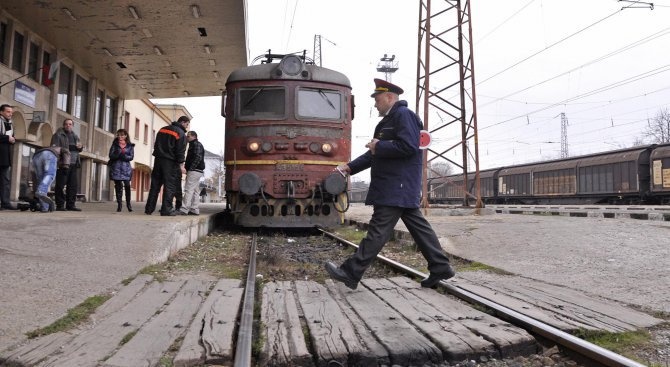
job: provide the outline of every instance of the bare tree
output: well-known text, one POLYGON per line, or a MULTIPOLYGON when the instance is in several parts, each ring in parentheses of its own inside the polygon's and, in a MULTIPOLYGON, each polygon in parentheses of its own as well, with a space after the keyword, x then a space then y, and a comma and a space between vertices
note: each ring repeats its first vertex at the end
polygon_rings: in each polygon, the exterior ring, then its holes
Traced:
POLYGON ((428 173, 429 178, 445 176, 452 174, 452 167, 448 163, 444 162, 438 162, 432 161, 434 162, 430 162, 428 173))
POLYGON ((659 111, 655 117, 648 121, 648 125, 645 132, 645 136, 649 139, 651 143, 666 143, 670 142, 670 111, 666 108, 659 111))

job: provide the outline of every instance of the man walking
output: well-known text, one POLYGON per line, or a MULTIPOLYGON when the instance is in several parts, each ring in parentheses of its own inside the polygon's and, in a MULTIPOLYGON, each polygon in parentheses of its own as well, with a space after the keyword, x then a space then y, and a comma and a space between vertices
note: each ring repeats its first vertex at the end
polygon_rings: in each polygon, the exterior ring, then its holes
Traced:
POLYGON ((362 240, 356 253, 350 257, 339 267, 328 261, 324 266, 331 277, 352 289, 356 288, 364 273, 389 239, 398 220, 402 219, 428 264, 430 275, 421 282, 421 286, 433 288, 442 280, 452 278, 455 273, 442 249, 437 236, 419 209, 421 195, 422 153, 419 147, 419 138, 422 125, 419 117, 412 111, 407 108, 407 102, 398 100, 403 91, 400 87, 381 79, 374 79, 376 87, 372 96, 375 100, 375 105, 382 119, 375 128, 373 138, 366 146, 370 150, 347 164, 337 166, 338 170, 352 174, 371 168, 371 180, 365 205, 373 205, 373 212, 366 237, 362 240))
POLYGON ((181 116, 177 121, 168 126, 161 128, 156 135, 153 154, 155 158, 154 165, 151 176, 151 184, 150 189, 145 207, 145 214, 150 215, 155 211, 158 197, 161 187, 164 187, 160 212, 161 216, 173 216, 178 215, 173 208, 172 202, 174 198, 177 186, 180 185, 181 175, 187 172, 184 166, 186 146, 185 134, 190 124, 190 119, 186 116, 181 116))
POLYGON ((187 156, 185 162, 185 168, 187 172, 185 185, 184 186, 183 204, 178 214, 185 215, 199 215, 199 183, 204 174, 205 165, 204 158, 205 151, 203 145, 199 142, 195 131, 190 131, 186 134, 189 145, 187 156))
POLYGON ((11 204, 10 199, 11 173, 12 158, 15 141, 12 121, 13 111, 13 107, 7 104, 0 105, 0 210, 16 210, 17 208, 11 204))
POLYGON ((63 127, 58 129, 52 137, 50 146, 62 146, 66 144, 70 154, 70 165, 59 166, 56 175, 55 197, 56 207, 56 211, 81 211, 81 209, 76 207, 75 205, 78 188, 78 169, 81 165, 80 161, 79 154, 84 148, 78 136, 73 130, 74 123, 72 119, 66 118, 63 122, 63 127))

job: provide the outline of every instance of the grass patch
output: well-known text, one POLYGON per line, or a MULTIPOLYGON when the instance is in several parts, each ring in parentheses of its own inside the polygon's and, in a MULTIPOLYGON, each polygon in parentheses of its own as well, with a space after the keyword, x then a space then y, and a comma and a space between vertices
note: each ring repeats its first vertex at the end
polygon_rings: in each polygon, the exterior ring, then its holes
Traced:
POLYGON ((508 275, 513 274, 498 268, 493 267, 489 265, 478 262, 469 262, 465 261, 460 263, 458 267, 458 271, 464 272, 475 271, 484 271, 504 275, 508 275))
MULTIPOLYGON (((630 331, 630 332, 615 333, 596 331, 581 330, 576 333, 578 337, 604 348, 625 356, 629 358, 638 360, 635 356, 635 352, 648 346, 651 340, 651 334, 645 330, 630 331)), ((647 361, 639 361, 643 362, 647 361)))
POLYGON ((355 226, 349 226, 345 227, 341 227, 334 231, 337 235, 347 240, 356 244, 359 244, 362 239, 367 235, 367 231, 361 230, 355 226))
POLYGON ((135 330, 125 335, 120 342, 119 345, 122 346, 129 342, 133 337, 137 334, 138 330, 135 330))
POLYGON ((25 334, 30 339, 71 329, 89 320, 89 316, 101 305, 109 299, 112 295, 98 295, 96 296, 90 297, 80 304, 69 310, 65 316, 57 320, 53 323, 45 327, 34 330, 25 334))
POLYGON ((224 232, 215 232, 174 254, 164 263, 151 265, 144 268, 138 273, 152 276, 158 281, 164 281, 176 275, 187 274, 207 273, 218 278, 242 279, 245 275, 248 252, 248 237, 242 236, 230 235, 224 232))

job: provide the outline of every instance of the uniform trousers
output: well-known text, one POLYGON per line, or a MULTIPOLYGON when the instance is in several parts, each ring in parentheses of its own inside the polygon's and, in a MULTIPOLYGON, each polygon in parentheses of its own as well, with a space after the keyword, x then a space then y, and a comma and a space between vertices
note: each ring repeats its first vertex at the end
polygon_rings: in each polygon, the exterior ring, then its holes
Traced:
POLYGON ((76 163, 74 164, 70 164, 69 169, 60 167, 57 169, 55 191, 55 200, 57 208, 64 208, 70 209, 75 207, 76 197, 78 189, 78 169, 76 163))
POLYGON ((0 166, 0 205, 3 207, 11 205, 10 198, 11 174, 11 166, 0 166))
POLYGON ((181 173, 179 165, 176 161, 164 158, 156 157, 154 162, 154 166, 152 172, 150 189, 145 207, 145 213, 150 214, 154 212, 156 207, 158 196, 162 186, 163 188, 162 204, 160 209, 161 214, 167 214, 173 211, 172 201, 173 201, 178 183, 181 179, 181 173))
POLYGON ((450 269, 449 259, 443 251, 436 234, 428 222, 423 216, 419 208, 409 208, 375 205, 373 209, 373 213, 369 223, 367 235, 361 242, 355 254, 348 258, 340 267, 355 281, 360 281, 365 271, 389 240, 399 219, 402 220, 428 264, 428 270, 432 273, 444 273, 450 269))

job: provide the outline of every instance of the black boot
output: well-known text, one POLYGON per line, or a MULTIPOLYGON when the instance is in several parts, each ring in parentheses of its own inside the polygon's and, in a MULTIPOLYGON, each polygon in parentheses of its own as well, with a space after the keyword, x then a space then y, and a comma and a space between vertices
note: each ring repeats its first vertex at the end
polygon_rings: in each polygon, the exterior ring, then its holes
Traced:
POLYGON ((117 205, 117 212, 121 212, 122 206, 122 201, 123 191, 122 193, 123 188, 121 185, 115 182, 115 190, 117 205))
POLYGON ((132 212, 131 199, 131 193, 130 186, 126 186, 125 197, 126 195, 126 205, 129 212, 132 212))

